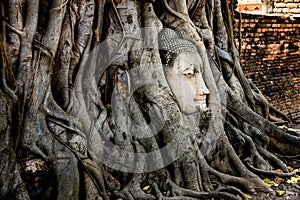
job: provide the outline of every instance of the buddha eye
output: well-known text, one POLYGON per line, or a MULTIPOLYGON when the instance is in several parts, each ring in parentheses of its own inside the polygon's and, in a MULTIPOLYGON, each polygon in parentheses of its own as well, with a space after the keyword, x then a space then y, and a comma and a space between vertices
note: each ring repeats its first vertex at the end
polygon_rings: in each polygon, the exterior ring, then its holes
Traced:
POLYGON ((187 69, 183 71, 183 75, 190 78, 194 76, 195 72, 195 69, 193 68, 187 68, 187 69))

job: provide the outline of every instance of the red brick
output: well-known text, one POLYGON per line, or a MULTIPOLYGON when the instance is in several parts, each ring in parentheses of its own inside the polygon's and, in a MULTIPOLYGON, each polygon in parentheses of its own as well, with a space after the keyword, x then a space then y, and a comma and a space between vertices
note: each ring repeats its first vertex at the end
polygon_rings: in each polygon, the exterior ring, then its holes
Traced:
POLYGON ((281 24, 272 24, 272 27, 281 27, 281 24))
POLYGON ((297 8, 298 7, 298 3, 288 3, 285 5, 289 8, 297 8))
MULTIPOLYGON (((280 88, 289 88, 290 86, 286 85, 288 81, 292 81, 296 88, 300 91, 300 77, 294 78, 292 74, 299 74, 300 70, 298 67, 299 63, 300 51, 298 47, 300 47, 300 36, 299 32, 300 22, 297 20, 292 21, 289 16, 267 16, 259 15, 257 19, 260 20, 254 20, 257 28, 249 28, 252 23, 248 22, 248 28, 245 28, 244 24, 242 24, 243 28, 243 37, 241 59, 241 63, 243 68, 247 74, 258 70, 264 74, 258 76, 265 81, 253 80, 257 86, 270 101, 279 108, 280 103, 285 104, 286 97, 290 97, 289 98, 285 107, 291 110, 292 116, 296 114, 300 117, 300 92, 297 96, 299 104, 295 104, 294 100, 290 100, 294 94, 293 91, 289 90, 284 91, 286 95, 283 98, 279 93, 280 88), (293 42, 293 47, 288 45, 293 42), (270 73, 274 73, 272 77, 270 73), (272 80, 274 84, 270 84, 272 80), (298 111, 294 111, 296 107, 298 111)), ((252 16, 248 14, 243 16, 252 19, 256 18, 252 16)), ((273 0, 278 4, 282 0, 273 0)), ((300 0, 292 0, 295 1, 300 1, 300 0)))
POLYGON ((283 8, 282 11, 283 13, 287 13, 291 11, 290 10, 289 8, 283 8))
POLYGON ((273 11, 275 13, 282 13, 282 8, 274 8, 273 11))
POLYGON ((285 8, 286 6, 286 4, 284 3, 274 3, 274 7, 277 8, 285 8))
POLYGON ((300 12, 300 8, 294 8, 289 10, 291 11, 289 12, 299 14, 300 12))

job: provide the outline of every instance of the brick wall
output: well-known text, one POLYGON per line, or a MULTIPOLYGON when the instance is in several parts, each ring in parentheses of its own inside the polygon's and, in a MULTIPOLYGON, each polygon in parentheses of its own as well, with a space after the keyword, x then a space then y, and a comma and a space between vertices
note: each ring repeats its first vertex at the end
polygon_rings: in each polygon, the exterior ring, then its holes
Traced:
POLYGON ((241 23, 241 34, 239 34, 239 15, 237 14, 235 18, 235 34, 237 43, 239 48, 238 39, 241 35, 242 40, 241 45, 241 64, 248 78, 252 79, 253 81, 273 105, 286 113, 291 115, 294 119, 300 118, 300 18, 296 17, 293 19, 283 16, 259 15, 255 15, 243 13, 241 23))
POLYGON ((300 14, 300 0, 274 0, 273 13, 285 13, 296 14, 300 14))

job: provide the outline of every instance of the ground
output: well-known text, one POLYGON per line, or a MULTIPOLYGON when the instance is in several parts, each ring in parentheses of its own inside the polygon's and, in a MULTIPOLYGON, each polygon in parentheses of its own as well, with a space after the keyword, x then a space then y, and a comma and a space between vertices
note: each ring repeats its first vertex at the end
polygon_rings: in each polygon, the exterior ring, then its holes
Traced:
POLYGON ((300 182, 299 182, 296 184, 290 184, 285 182, 283 183, 282 183, 277 186, 271 186, 271 188, 277 192, 277 196, 276 198, 272 197, 269 196, 269 194, 263 193, 259 193, 249 196, 249 199, 258 200, 265 200, 274 199, 279 200, 279 199, 283 200, 284 199, 295 200, 299 200, 300 198, 300 182))

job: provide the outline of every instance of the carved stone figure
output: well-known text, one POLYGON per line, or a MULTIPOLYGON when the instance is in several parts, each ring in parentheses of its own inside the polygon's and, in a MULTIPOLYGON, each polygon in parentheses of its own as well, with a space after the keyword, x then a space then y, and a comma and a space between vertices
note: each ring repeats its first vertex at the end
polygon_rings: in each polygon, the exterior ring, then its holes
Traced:
POLYGON ((179 107, 181 111, 187 114, 191 114, 201 109, 207 108, 207 98, 209 91, 207 88, 202 76, 203 68, 203 63, 195 45, 190 41, 183 39, 181 39, 177 33, 171 29, 163 29, 160 34, 160 43, 162 55, 163 64, 165 64, 164 70, 166 78, 171 90, 175 97, 179 107))
MULTIPOLYGON (((271 114, 287 119, 288 117, 271 106, 259 90, 244 75, 234 43, 231 15, 228 0, 98 0, 65 1, 61 0, 0 0, 1 23, 0 28, 0 199, 123 199, 138 200, 173 199, 245 199, 244 193, 265 192, 269 199, 275 193, 260 178, 272 176, 285 178, 296 174, 289 172, 288 164, 292 164, 300 153, 300 137, 284 132, 268 120, 276 120, 271 114), (275 172, 279 167, 283 172, 275 172)), ((235 1, 231 1, 232 8, 235 1)))

